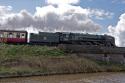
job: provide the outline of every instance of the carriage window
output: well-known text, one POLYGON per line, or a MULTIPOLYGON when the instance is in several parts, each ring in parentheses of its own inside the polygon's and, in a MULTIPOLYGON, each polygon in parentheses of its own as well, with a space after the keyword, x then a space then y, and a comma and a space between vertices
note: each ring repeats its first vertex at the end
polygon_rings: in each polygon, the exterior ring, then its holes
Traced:
POLYGON ((10 33, 6 36, 9 38, 13 38, 13 33, 10 33))
POLYGON ((25 33, 22 33, 21 36, 21 38, 25 38, 25 33))
POLYGON ((17 33, 16 37, 19 38, 20 38, 20 33, 17 33))
POLYGON ((3 34, 1 32, 0 37, 3 37, 3 34))
POLYGON ((16 38, 16 32, 13 32, 13 38, 16 38))
POLYGON ((7 32, 3 32, 3 37, 6 38, 7 38, 7 34, 9 34, 7 32))
POLYGON ((21 35, 24 36, 24 34, 21 35))

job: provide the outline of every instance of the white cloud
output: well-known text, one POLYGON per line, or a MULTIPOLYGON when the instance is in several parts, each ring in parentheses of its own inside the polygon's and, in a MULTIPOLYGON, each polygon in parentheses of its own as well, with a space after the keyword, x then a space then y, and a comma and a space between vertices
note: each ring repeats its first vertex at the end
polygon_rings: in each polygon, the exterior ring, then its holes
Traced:
POLYGON ((12 7, 10 6, 0 6, 0 16, 3 16, 5 14, 9 14, 12 9, 12 7))
POLYGON ((12 7, 10 6, 0 6, 0 24, 4 24, 4 23, 9 16, 13 16, 12 12, 10 11, 12 11, 12 7))
POLYGON ((80 1, 78 0, 47 0, 45 1, 49 4, 58 4, 56 5, 61 4, 76 4, 80 1))
POLYGON ((112 3, 121 3, 125 4, 125 0, 112 0, 112 3))
POLYGON ((61 4, 63 5, 57 5, 59 6, 55 7, 52 5, 47 6, 43 7, 37 7, 36 10, 37 10, 36 14, 42 16, 46 15, 48 13, 53 12, 59 15, 61 15, 67 12, 73 14, 83 14, 91 18, 91 17, 95 17, 96 19, 100 19, 111 18, 113 15, 113 13, 109 12, 99 9, 93 9, 87 8, 83 8, 79 6, 74 6, 66 4, 61 4))
POLYGON ((99 11, 101 10, 95 9, 83 8, 79 6, 74 6, 67 4, 61 4, 57 6, 50 5, 42 7, 36 7, 36 12, 33 14, 32 14, 25 10, 21 10, 20 12, 16 13, 15 14, 12 10, 12 7, 1 6, 0 9, 1 14, 0 21, 0 29, 21 29, 30 30, 30 27, 32 30, 47 31, 64 31, 81 32, 93 32, 91 33, 97 32, 101 29, 101 25, 100 25, 92 20, 91 18, 93 17, 97 17, 104 18, 102 17, 108 18, 109 15, 110 17, 110 12, 108 13, 104 11, 99 11))
POLYGON ((111 25, 108 27, 109 31, 109 33, 115 37, 116 39, 116 44, 119 46, 125 46, 125 13, 121 15, 119 19, 120 19, 118 22, 116 26, 111 26, 111 25))
POLYGON ((98 19, 102 20, 106 18, 112 18, 114 14, 114 13, 109 12, 99 9, 101 10, 97 9, 91 9, 93 10, 89 10, 91 14, 89 14, 93 16, 97 19, 98 19))

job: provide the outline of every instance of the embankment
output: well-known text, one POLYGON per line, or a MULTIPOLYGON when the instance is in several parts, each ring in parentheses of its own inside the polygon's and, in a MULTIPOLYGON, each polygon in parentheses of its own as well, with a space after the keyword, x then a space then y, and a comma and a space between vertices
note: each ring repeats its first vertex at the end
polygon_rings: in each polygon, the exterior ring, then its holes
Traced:
POLYGON ((96 61, 92 60, 82 57, 77 56, 77 54, 68 54, 61 50, 56 47, 39 46, 32 45, 34 46, 28 45, 13 45, 1 44, 0 47, 0 77, 10 77, 25 76, 40 75, 44 75, 61 74, 78 73, 89 73, 100 72, 104 72, 111 71, 109 72, 120 71, 125 71, 125 66, 121 64, 109 63, 100 61, 96 61))

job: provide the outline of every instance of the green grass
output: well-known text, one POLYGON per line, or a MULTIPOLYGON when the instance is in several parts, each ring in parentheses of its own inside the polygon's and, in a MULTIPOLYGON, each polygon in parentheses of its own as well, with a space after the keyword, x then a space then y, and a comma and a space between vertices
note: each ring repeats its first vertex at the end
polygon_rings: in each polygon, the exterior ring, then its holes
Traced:
POLYGON ((37 45, 16 45, 0 44, 0 75, 16 75, 33 74, 40 74, 38 73, 46 74, 50 74, 71 73, 90 73, 95 72, 118 71, 125 71, 125 66, 120 64, 108 63, 100 61, 96 61, 87 59, 82 57, 83 58, 75 56, 70 56, 70 54, 66 54, 63 50, 61 50, 56 47, 39 46, 37 45))
POLYGON ((34 46, 30 45, 14 45, 0 44, 0 55, 1 59, 5 59, 12 58, 20 57, 21 56, 25 57, 29 56, 27 57, 38 56, 63 56, 64 54, 64 52, 62 50, 58 49, 55 47, 40 46, 36 45, 38 46, 32 45, 34 46))

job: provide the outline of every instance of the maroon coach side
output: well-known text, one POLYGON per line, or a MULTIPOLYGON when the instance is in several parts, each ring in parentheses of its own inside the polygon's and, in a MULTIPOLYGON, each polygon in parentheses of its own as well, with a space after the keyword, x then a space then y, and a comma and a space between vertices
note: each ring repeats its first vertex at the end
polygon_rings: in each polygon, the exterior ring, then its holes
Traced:
POLYGON ((21 31, 7 30, 0 30, 0 42, 7 43, 27 43, 27 35, 28 35, 27 31, 21 31))

